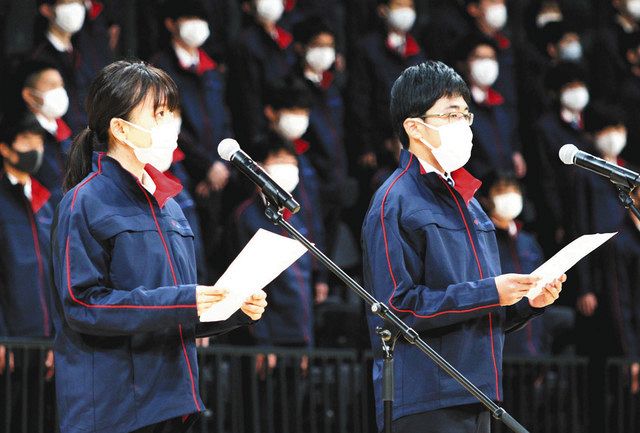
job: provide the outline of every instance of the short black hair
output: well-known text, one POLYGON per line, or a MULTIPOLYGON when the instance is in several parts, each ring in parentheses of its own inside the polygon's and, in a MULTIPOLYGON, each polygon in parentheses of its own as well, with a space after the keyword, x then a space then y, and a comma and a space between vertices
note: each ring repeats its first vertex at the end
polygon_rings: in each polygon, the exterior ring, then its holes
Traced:
POLYGON ((543 45, 542 49, 543 47, 546 51, 546 46, 549 44, 557 45, 564 36, 569 33, 574 33, 579 34, 578 30, 563 21, 559 21, 557 22, 550 22, 546 24, 540 30, 540 41, 543 45))
POLYGON ((559 93, 562 88, 568 84, 575 82, 583 82, 586 86, 588 82, 587 72, 582 67, 577 64, 569 62, 562 62, 558 64, 547 73, 545 80, 546 87, 554 92, 559 93))
POLYGON ((308 86, 299 78, 292 75, 287 77, 268 86, 266 100, 266 104, 277 110, 295 108, 310 108, 313 104, 313 96, 308 86))
POLYGON ((42 72, 49 70, 55 70, 60 73, 59 69, 53 64, 49 62, 33 59, 34 60, 29 60, 22 64, 18 69, 18 76, 20 83, 20 88, 25 87, 34 87, 42 72))
POLYGON ((497 44, 494 40, 479 33, 472 33, 460 39, 456 45, 456 53, 458 61, 466 61, 471 53, 475 50, 478 46, 485 45, 492 47, 497 54, 499 52, 499 48, 497 44))
POLYGON ((252 150, 255 160, 262 163, 270 156, 275 155, 281 152, 285 152, 297 157, 297 154, 293 144, 277 134, 269 134, 256 142, 255 149, 252 150))
POLYGON ((335 36, 335 32, 328 22, 321 17, 316 15, 313 15, 296 24, 293 28, 294 39, 304 45, 308 45, 314 38, 321 34, 326 33, 335 36))
POLYGON ((207 21, 209 18, 207 11, 201 0, 167 0, 162 10, 162 17, 176 20, 183 17, 197 17, 207 21))
POLYGON ((596 133, 608 127, 616 126, 625 124, 625 112, 620 105, 609 102, 599 101, 595 101, 587 106, 584 113, 584 120, 585 130, 591 133, 596 133))
POLYGON ((393 128, 404 147, 408 147, 409 139, 403 127, 404 119, 423 116, 438 100, 444 97, 461 96, 468 104, 470 100, 470 94, 468 86, 460 75, 454 69, 439 61, 429 61, 407 68, 394 83, 391 91, 390 112, 393 128))
POLYGON ((31 112, 18 112, 15 114, 6 113, 0 121, 0 143, 3 143, 12 148, 16 138, 16 137, 25 133, 32 133, 40 135, 44 138, 45 136, 45 131, 31 112))

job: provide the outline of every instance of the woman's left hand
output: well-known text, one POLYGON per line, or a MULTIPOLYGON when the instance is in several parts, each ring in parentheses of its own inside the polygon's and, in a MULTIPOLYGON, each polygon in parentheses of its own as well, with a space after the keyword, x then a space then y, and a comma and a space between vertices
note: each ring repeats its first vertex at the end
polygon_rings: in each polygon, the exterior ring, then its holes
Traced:
POLYGON ((254 321, 259 320, 264 312, 267 305, 266 296, 268 295, 262 290, 253 295, 247 299, 241 308, 242 311, 254 321))

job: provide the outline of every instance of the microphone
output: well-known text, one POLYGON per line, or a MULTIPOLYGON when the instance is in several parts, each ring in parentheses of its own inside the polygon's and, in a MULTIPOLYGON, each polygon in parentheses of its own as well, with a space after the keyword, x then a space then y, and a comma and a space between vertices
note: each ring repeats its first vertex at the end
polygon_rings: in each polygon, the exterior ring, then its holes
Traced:
POLYGON ((591 171, 605 177, 609 178, 611 182, 622 187, 632 189, 640 184, 640 174, 630 170, 609 162, 585 152, 581 151, 573 144, 565 144, 559 151, 559 158, 565 164, 569 165, 573 164, 591 171))
POLYGON ((226 138, 221 141, 218 146, 218 152, 221 158, 232 163, 237 168, 254 183, 258 186, 270 202, 280 208, 287 208, 291 213, 295 213, 300 210, 300 206, 292 196, 275 182, 272 178, 241 149, 239 144, 235 139, 226 138))

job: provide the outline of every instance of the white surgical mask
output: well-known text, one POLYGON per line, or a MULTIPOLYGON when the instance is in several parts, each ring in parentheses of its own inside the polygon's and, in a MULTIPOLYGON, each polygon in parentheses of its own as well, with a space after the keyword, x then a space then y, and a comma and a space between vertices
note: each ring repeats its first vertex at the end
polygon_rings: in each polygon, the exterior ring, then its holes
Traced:
POLYGON ((272 164, 265 166, 265 170, 274 181, 287 192, 292 194, 299 182, 299 170, 297 166, 293 164, 288 164, 272 164))
POLYGON ((153 166, 162 173, 168 170, 172 163, 174 150, 177 148, 177 142, 178 136, 176 122, 175 120, 168 120, 155 127, 148 129, 127 121, 123 119, 124 122, 151 135, 151 146, 146 148, 142 148, 127 140, 124 142, 133 148, 136 158, 144 164, 149 164, 153 166))
POLYGON ((627 3, 627 10, 632 17, 636 20, 640 20, 640 0, 628 0, 627 3))
POLYGON ((464 166, 469 160, 471 155, 473 134, 470 127, 466 121, 460 121, 436 127, 423 122, 419 122, 427 127, 438 132, 440 137, 440 146, 436 149, 424 139, 420 137, 420 141, 430 149, 435 158, 446 173, 450 173, 464 166))
POLYGON ((282 114, 278 121, 277 128, 282 135, 287 139, 291 141, 299 139, 307 130, 309 123, 309 116, 300 114, 282 114))
POLYGON ((210 35, 210 31, 208 23, 201 19, 192 19, 183 22, 179 26, 179 33, 180 37, 185 43, 187 45, 192 48, 198 48, 207 40, 210 35))
POLYGON ((284 11, 284 4, 283 0, 257 0, 256 5, 256 12, 258 17, 263 20, 269 22, 274 23, 278 21, 281 17, 284 11))
POLYGON ((523 198, 520 193, 510 192, 511 193, 500 194, 493 197, 494 211, 495 215, 504 220, 508 220, 510 221, 514 219, 522 212, 523 206, 523 198))
POLYGON ((314 47, 308 49, 305 56, 305 61, 313 71, 317 73, 321 73, 327 70, 332 66, 335 61, 336 54, 334 47, 314 47))
POLYGON ((55 19, 55 24, 64 31, 70 33, 77 33, 82 27, 85 19, 86 9, 84 5, 79 3, 70 3, 68 4, 62 4, 54 7, 55 19))
POLYGON ((406 32, 410 30, 413 26, 415 22, 416 18, 416 13, 414 9, 409 7, 400 7, 402 8, 391 9, 388 14, 387 19, 389 26, 393 28, 402 32, 406 32))
POLYGON ((596 147, 602 155, 610 157, 618 157, 621 152, 625 148, 627 140, 627 134, 623 132, 608 132, 610 133, 603 134, 597 137, 595 141, 596 147))
POLYGON ((572 62, 576 62, 581 60, 583 54, 582 47, 581 43, 577 41, 573 41, 565 45, 561 45, 559 49, 559 56, 561 60, 572 62))
POLYGON ((499 30, 503 28, 507 21, 507 7, 503 4, 497 4, 488 7, 485 12, 485 19, 488 25, 495 30, 499 30))
POLYGON ((542 28, 547 24, 553 22, 561 22, 563 19, 562 13, 553 11, 554 12, 549 12, 543 13, 537 16, 536 20, 536 24, 538 28, 542 28))
POLYGON ((479 59, 471 62, 471 75, 474 81, 479 85, 485 87, 493 85, 498 77, 499 71, 499 66, 497 61, 493 59, 479 59))
POLYGON ((45 92, 39 93, 43 100, 43 103, 40 110, 44 116, 50 119, 58 119, 66 114, 69 106, 69 100, 67 92, 62 86, 45 92))
POLYGON ((561 95, 561 104, 567 108, 574 111, 581 111, 585 108, 589 101, 589 93, 586 87, 580 86, 563 91, 561 95))

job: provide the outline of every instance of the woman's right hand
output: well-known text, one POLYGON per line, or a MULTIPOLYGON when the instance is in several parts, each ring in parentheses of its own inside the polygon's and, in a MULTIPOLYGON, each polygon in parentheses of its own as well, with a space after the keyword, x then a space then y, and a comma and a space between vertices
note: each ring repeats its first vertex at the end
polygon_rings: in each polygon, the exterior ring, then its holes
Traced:
POLYGON ((499 296, 499 302, 501 306, 507 306, 515 304, 519 301, 537 284, 540 279, 538 276, 515 274, 506 274, 495 277, 495 281, 499 296))
POLYGON ((200 316, 215 304, 221 301, 225 298, 228 293, 228 289, 216 288, 209 286, 205 286, 197 285, 196 288, 196 296, 197 312, 198 316, 200 316))

